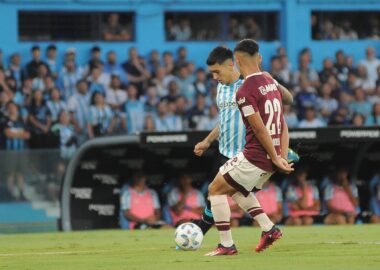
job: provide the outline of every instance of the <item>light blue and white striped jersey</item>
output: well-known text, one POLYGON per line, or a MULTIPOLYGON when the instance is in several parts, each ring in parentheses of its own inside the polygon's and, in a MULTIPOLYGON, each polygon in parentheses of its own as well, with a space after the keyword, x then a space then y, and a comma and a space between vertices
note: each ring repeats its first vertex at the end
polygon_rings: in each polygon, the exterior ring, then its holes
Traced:
POLYGON ((217 93, 216 100, 219 112, 219 126, 220 130, 219 135, 219 152, 226 157, 231 158, 235 156, 239 153, 244 149, 245 141, 245 129, 235 98, 237 91, 244 81, 243 79, 239 79, 232 83, 233 84, 226 85, 219 83, 217 87, 217 93))

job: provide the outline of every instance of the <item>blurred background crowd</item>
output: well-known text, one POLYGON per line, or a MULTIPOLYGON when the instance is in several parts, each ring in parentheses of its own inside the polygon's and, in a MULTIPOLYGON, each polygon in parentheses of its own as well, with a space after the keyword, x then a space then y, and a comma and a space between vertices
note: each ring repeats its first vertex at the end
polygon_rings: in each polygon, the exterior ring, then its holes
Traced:
MULTIPOLYGON (((215 101, 217 90, 217 82, 212 79, 205 66, 197 67, 188 56, 187 47, 180 47, 175 51, 167 51, 161 54, 153 49, 148 56, 139 55, 138 48, 130 48, 126 59, 111 51, 104 52, 101 47, 95 46, 90 50, 90 57, 85 65, 78 65, 75 47, 71 47, 66 50, 62 59, 57 57, 57 48, 53 43, 43 51, 37 46, 31 47, 29 59, 22 59, 19 53, 12 54, 9 59, 1 59, 0 76, 0 121, 2 133, 0 139, 2 147, 9 150, 18 150, 26 148, 45 148, 60 147, 66 156, 70 156, 76 146, 93 137, 117 134, 134 134, 146 131, 210 130, 218 123, 218 113, 215 101)), ((285 49, 281 46, 275 55, 270 56, 270 72, 272 76, 291 91, 295 100, 294 105, 285 107, 285 117, 290 128, 313 128, 339 125, 368 126, 380 124, 380 61, 373 47, 365 48, 365 59, 354 59, 342 50, 336 51, 335 58, 313 59, 310 50, 306 48, 299 52, 298 63, 289 63, 285 49), (312 61, 322 61, 324 67, 320 70, 316 70, 311 67, 312 61)))

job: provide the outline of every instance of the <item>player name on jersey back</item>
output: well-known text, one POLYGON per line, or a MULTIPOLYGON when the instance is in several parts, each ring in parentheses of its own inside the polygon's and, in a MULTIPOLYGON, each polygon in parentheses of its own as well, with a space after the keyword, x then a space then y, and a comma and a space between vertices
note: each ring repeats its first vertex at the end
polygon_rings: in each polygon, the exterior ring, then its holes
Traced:
POLYGON ((252 128, 248 121, 248 117, 258 112, 262 118, 263 122, 271 137, 278 156, 281 154, 281 138, 283 122, 282 105, 282 99, 280 91, 278 91, 277 82, 273 79, 260 72, 251 75, 247 77, 244 83, 239 89, 236 95, 236 100, 244 122, 246 130, 246 144, 243 152, 245 157, 256 166, 268 172, 274 170, 273 164, 269 158, 266 151, 258 140, 253 132, 252 128))

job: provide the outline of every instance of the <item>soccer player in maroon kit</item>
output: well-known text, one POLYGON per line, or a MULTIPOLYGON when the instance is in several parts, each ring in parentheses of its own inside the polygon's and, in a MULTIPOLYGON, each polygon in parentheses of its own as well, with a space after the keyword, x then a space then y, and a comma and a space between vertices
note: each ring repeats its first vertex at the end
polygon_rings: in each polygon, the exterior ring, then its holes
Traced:
POLYGON ((243 152, 227 161, 219 170, 219 172, 209 186, 209 197, 215 223, 220 235, 220 243, 215 250, 206 254, 206 256, 237 255, 237 250, 233 241, 230 226, 230 220, 231 214, 226 195, 232 196, 239 206, 251 215, 258 223, 262 230, 262 236, 255 252, 263 251, 282 236, 281 232, 271 221, 263 211, 260 204, 255 196, 251 191, 259 190, 276 170, 285 173, 290 173, 293 169, 286 160, 289 143, 288 131, 282 111, 282 100, 278 85, 274 80, 260 71, 259 64, 261 59, 258 43, 250 39, 244 39, 237 44, 234 51, 236 63, 245 80, 244 84, 237 90, 236 99, 246 130, 246 143, 243 152))

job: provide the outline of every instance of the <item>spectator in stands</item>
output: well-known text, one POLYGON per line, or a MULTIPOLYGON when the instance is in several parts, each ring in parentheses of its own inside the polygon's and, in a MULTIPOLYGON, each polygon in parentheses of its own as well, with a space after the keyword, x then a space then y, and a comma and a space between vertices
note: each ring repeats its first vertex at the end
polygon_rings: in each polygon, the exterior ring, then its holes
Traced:
POLYGON ((365 125, 368 126, 380 126, 380 102, 378 103, 373 104, 372 109, 372 114, 368 116, 365 122, 365 125))
POLYGON ((161 67, 161 61, 159 52, 156 50, 152 50, 149 55, 148 64, 148 66, 149 70, 153 77, 155 77, 158 69, 161 67))
POLYGON ((81 78, 81 75, 79 70, 78 70, 74 61, 75 60, 66 60, 66 61, 59 75, 57 85, 58 87, 61 91, 62 96, 64 99, 68 99, 70 97, 75 94, 77 83, 81 78))
POLYGON ((156 87, 158 95, 162 98, 163 97, 167 95, 168 93, 167 85, 164 84, 164 80, 166 75, 165 68, 163 67, 159 67, 156 71, 155 77, 152 79, 151 83, 156 87))
POLYGON ((31 137, 30 144, 31 148, 37 148, 35 149, 50 147, 47 144, 48 136, 52 122, 50 112, 43 97, 43 94, 41 90, 34 90, 32 94, 32 100, 31 105, 29 109, 29 122, 31 125, 31 137))
POLYGON ((377 68, 380 67, 380 61, 377 57, 376 59, 376 52, 374 48, 372 47, 368 47, 366 50, 366 59, 364 59, 359 63, 362 65, 366 68, 367 73, 368 77, 369 80, 374 82, 378 79, 377 68))
POLYGON ((363 115, 364 117, 368 117, 370 115, 371 111, 372 110, 371 105, 367 100, 366 95, 363 89, 359 87, 354 90, 354 99, 349 105, 351 112, 355 113, 359 113, 363 115))
POLYGON ((102 82, 101 79, 102 72, 100 68, 98 67, 94 67, 91 72, 91 75, 88 77, 89 91, 92 94, 96 92, 98 92, 102 94, 102 95, 106 95, 106 87, 110 86, 108 85, 110 84, 105 84, 105 82, 102 82))
POLYGON ((202 193, 198 189, 193 188, 192 183, 192 179, 189 175, 185 174, 180 177, 178 184, 178 187, 174 188, 168 195, 168 203, 171 210, 170 211, 174 226, 177 226, 182 223, 190 221, 193 219, 200 219, 205 205, 205 201, 202 193))
POLYGON ((262 38, 261 29, 255 20, 251 17, 247 17, 244 22, 245 32, 245 38, 247 38, 257 40, 261 40, 262 38))
POLYGON ((174 69, 175 73, 178 73, 179 69, 187 65, 188 61, 187 60, 187 49, 184 47, 179 47, 177 50, 177 58, 175 62, 174 63, 174 69))
POLYGON ((123 26, 119 23, 119 14, 115 13, 111 13, 108 18, 107 24, 103 25, 102 33, 103 35, 103 39, 107 41, 117 41, 121 40, 125 41, 130 39, 131 41, 132 37, 128 30, 127 32, 127 27, 123 26))
POLYGON ((180 18, 179 24, 174 24, 171 30, 169 31, 172 32, 174 35, 174 40, 179 41, 185 41, 190 40, 191 36, 192 36, 192 32, 190 24, 190 20, 186 18, 182 18, 181 20, 180 18))
POLYGON ((191 104, 193 104, 196 93, 194 85, 189 73, 189 71, 186 65, 180 67, 178 73, 178 77, 177 82, 179 86, 181 95, 185 96, 190 103, 191 104))
POLYGON ((283 208, 282 206, 283 198, 281 189, 277 186, 271 181, 267 181, 263 186, 263 187, 260 191, 255 193, 255 195, 260 203, 264 212, 266 213, 272 222, 276 223, 280 223, 283 217, 283 208))
POLYGON ((279 83, 283 85, 284 83, 286 84, 283 80, 282 76, 281 75, 282 67, 281 63, 280 58, 279 56, 275 56, 271 58, 270 65, 270 73, 274 79, 276 79, 279 83))
POLYGON ((355 89, 361 86, 361 83, 357 78, 356 72, 350 71, 348 74, 348 76, 347 81, 343 84, 341 89, 344 94, 352 97, 354 93, 354 89, 355 89))
POLYGON ((298 168, 295 172, 295 178, 293 182, 288 186, 286 193, 286 198, 288 206, 289 212, 289 217, 286 221, 286 225, 311 225, 314 223, 313 216, 319 215, 320 208, 319 193, 318 188, 308 180, 308 170, 305 168, 298 168))
POLYGON ((173 20, 171 19, 166 19, 165 22, 165 31, 166 39, 167 41, 171 41, 175 40, 176 35, 173 20))
POLYGON ((88 130, 88 134, 90 139, 97 136, 104 136, 112 133, 115 124, 114 117, 111 109, 105 102, 105 96, 100 92, 93 92, 91 99, 91 105, 89 109, 88 123, 87 126, 88 130))
POLYGON ((176 109, 175 114, 177 116, 181 119, 183 129, 188 129, 188 125, 187 110, 187 102, 186 98, 182 96, 178 96, 178 97, 175 101, 176 105, 176 109))
POLYGON ((317 110, 320 114, 326 123, 327 123, 332 113, 333 112, 337 109, 339 104, 338 104, 337 100, 331 97, 332 91, 330 84, 326 83, 324 83, 321 87, 320 93, 320 97, 317 98, 317 102, 316 104, 317 110))
POLYGON ((315 109, 313 106, 310 106, 305 108, 305 119, 301 120, 299 123, 299 128, 318 128, 325 127, 325 123, 324 123, 319 119, 317 117, 315 109))
POLYGON ((154 116, 151 114, 147 114, 145 117, 144 122, 144 126, 143 130, 147 132, 152 132, 156 131, 154 123, 154 116))
POLYGON ((166 51, 166 52, 163 53, 163 66, 167 75, 172 74, 173 74, 174 70, 174 60, 173 56, 171 52, 166 51))
POLYGON ((132 47, 129 51, 129 59, 125 62, 122 65, 122 67, 127 74, 129 82, 137 87, 139 95, 141 95, 143 91, 144 82, 145 82, 149 79, 151 75, 145 64, 139 56, 136 48, 132 47))
POLYGON ((298 109, 298 117, 299 119, 303 119, 305 115, 305 108, 308 107, 313 106, 316 104, 317 100, 317 95, 315 90, 316 89, 311 86, 309 81, 303 76, 300 79, 300 86, 295 88, 296 93, 297 93, 294 99, 298 109))
POLYGON ((283 106, 285 120, 289 128, 294 128, 298 127, 299 123, 297 115, 294 111, 292 106, 286 105, 283 106))
POLYGON ((357 79, 358 83, 363 90, 365 90, 366 94, 370 95, 374 94, 375 89, 376 85, 376 82, 372 80, 368 77, 366 68, 364 65, 360 64, 357 68, 357 79))
POLYGON ((12 77, 16 80, 17 84, 17 88, 20 88, 24 79, 24 76, 21 65, 21 58, 20 54, 16 53, 15 53, 11 55, 9 64, 8 69, 6 72, 6 76, 8 77, 12 77))
POLYGON ((162 101, 158 103, 157 108, 157 114, 155 118, 154 119, 154 125, 156 130, 159 131, 178 131, 182 129, 182 124, 179 118, 169 114, 169 109, 168 107, 169 105, 167 101, 162 101))
POLYGON ((129 221, 129 228, 133 229, 158 228, 162 226, 162 222, 160 222, 160 202, 157 194, 154 190, 147 187, 146 182, 146 176, 141 172, 136 172, 133 176, 132 184, 127 188, 123 189, 124 191, 121 195, 121 209, 124 213, 124 217, 129 221))
POLYGON ((287 56, 286 55, 282 55, 281 57, 280 55, 281 70, 279 74, 279 75, 286 86, 291 84, 292 73, 291 70, 291 64, 290 64, 287 56))
POLYGON ((327 207, 328 213, 324 220, 325 224, 354 224, 356 216, 356 209, 358 206, 358 191, 356 185, 350 183, 348 170, 344 168, 339 168, 332 179, 332 183, 327 186, 324 191, 324 198, 327 207))
POLYGON ((349 114, 349 110, 347 106, 340 106, 337 110, 333 112, 329 121, 328 125, 331 126, 344 126, 349 124, 349 117, 348 119, 349 114))
POLYGON ((59 115, 61 111, 66 111, 67 109, 67 107, 66 102, 61 100, 60 97, 60 93, 58 89, 54 87, 50 93, 50 100, 47 101, 47 105, 52 122, 57 122, 55 121, 59 120, 59 115))
POLYGON ((164 97, 163 96, 163 100, 166 100, 170 102, 176 101, 179 96, 181 96, 180 94, 180 90, 178 84, 175 80, 173 80, 169 82, 168 87, 168 95, 164 97))
POLYGON ((32 54, 32 59, 26 66, 26 76, 32 78, 33 78, 37 77, 40 64, 44 64, 47 68, 47 64, 41 60, 41 56, 40 49, 38 46, 33 46, 31 50, 32 54))
POLYGON ((121 110, 122 105, 127 101, 127 94, 125 90, 121 88, 121 83, 120 78, 118 75, 114 74, 115 75, 111 75, 111 82, 109 86, 106 90, 106 102, 111 108, 115 114, 118 114, 121 110))
POLYGON ((89 113, 90 101, 90 95, 88 92, 88 86, 86 80, 79 80, 76 85, 77 91, 76 89, 75 94, 70 97, 68 101, 68 108, 70 115, 71 122, 74 126, 76 134, 78 139, 78 143, 81 144, 87 139, 87 126, 89 113))
POLYGON ((306 80, 307 80, 310 87, 319 87, 320 85, 319 77, 317 72, 310 67, 311 59, 310 51, 308 50, 304 50, 300 53, 299 60, 299 70, 295 71, 293 75, 293 84, 295 85, 299 82, 301 77, 302 77, 306 80))
POLYGON ((202 116, 198 122, 197 120, 196 130, 205 130, 209 131, 213 129, 218 125, 219 119, 218 109, 216 105, 211 105, 209 108, 207 116, 202 116))
POLYGON ((200 93, 206 95, 208 94, 207 83, 206 73, 204 69, 202 68, 198 68, 196 71, 196 78, 193 84, 194 90, 195 88, 196 93, 200 93))
POLYGON ((326 40, 334 40, 338 39, 338 30, 331 21, 330 19, 325 19, 322 24, 320 36, 321 36, 321 39, 326 40))
POLYGON ((325 58, 323 62, 323 68, 321 72, 319 74, 320 81, 323 83, 327 82, 328 78, 332 75, 334 76, 337 74, 337 70, 334 66, 333 60, 329 58, 325 58))
POLYGON ((196 100, 196 104, 187 112, 189 124, 189 128, 191 129, 195 129, 197 125, 197 124, 202 117, 206 115, 206 100, 205 96, 201 94, 197 94, 196 100))
POLYGON ((229 30, 228 28, 229 38, 231 40, 239 40, 243 39, 246 35, 246 31, 244 25, 240 23, 238 19, 233 17, 231 17, 229 21, 229 30))
POLYGON ((351 120, 351 125, 356 127, 360 127, 364 126, 366 119, 362 114, 358 113, 354 113, 351 120))
POLYGON ((99 65, 99 64, 103 64, 103 62, 101 59, 101 48, 97 46, 94 46, 91 50, 91 54, 90 59, 85 69, 85 74, 89 75, 91 74, 93 69, 100 66, 99 65))
POLYGON ((46 60, 50 73, 51 76, 55 79, 57 79, 58 75, 58 71, 57 54, 57 50, 56 46, 52 44, 53 45, 49 45, 46 50, 46 60))
POLYGON ((122 84, 127 84, 127 78, 125 72, 120 65, 117 60, 117 56, 116 52, 112 51, 109 51, 107 54, 107 60, 103 68, 103 72, 109 75, 115 75, 119 76, 120 80, 121 80, 122 84))
POLYGON ((45 86, 45 79, 48 75, 48 68, 44 63, 40 63, 38 66, 37 76, 33 78, 32 86, 33 90, 39 90, 43 91, 47 90, 45 86))
MULTIPOLYGON (((30 134, 27 130, 26 125, 22 119, 18 106, 12 102, 7 103, 7 118, 4 127, 5 149, 12 152, 7 152, 11 155, 13 151, 19 151, 27 149, 27 142, 30 138, 30 134)), ((6 161, 10 164, 4 164, 6 169, 8 170, 7 179, 7 184, 8 190, 11 195, 15 194, 15 181, 17 184, 18 192, 18 196, 14 196, 19 200, 22 201, 26 200, 24 196, 24 177, 22 171, 25 165, 22 158, 18 158, 20 157, 16 155, 6 161)))
POLYGON ((144 108, 144 103, 138 99, 138 90, 134 84, 129 84, 127 87, 127 93, 128 97, 126 102, 122 108, 123 115, 122 115, 124 123, 123 125, 126 127, 128 134, 135 134, 141 132, 143 129, 145 115, 144 108))
POLYGON ((61 110, 59 113, 57 123, 54 124, 51 129, 53 133, 57 134, 59 139, 59 145, 61 158, 67 160, 71 158, 74 154, 77 148, 77 139, 75 133, 74 126, 70 124, 70 118, 67 110, 61 110))
POLYGON ((148 87, 146 95, 146 99, 145 103, 144 110, 146 113, 150 113, 155 114, 157 111, 157 106, 160 100, 158 96, 156 87, 153 85, 152 85, 148 87))
POLYGON ((339 30, 338 36, 340 40, 356 40, 358 39, 358 35, 356 31, 351 28, 351 24, 350 21, 346 20, 344 20, 339 30))

